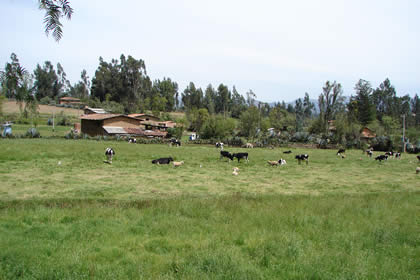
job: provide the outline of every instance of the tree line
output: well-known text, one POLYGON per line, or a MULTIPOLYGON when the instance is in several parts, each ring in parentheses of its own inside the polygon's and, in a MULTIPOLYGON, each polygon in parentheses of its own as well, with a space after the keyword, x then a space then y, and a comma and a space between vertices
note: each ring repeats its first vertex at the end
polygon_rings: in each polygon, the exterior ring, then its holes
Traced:
POLYGON ((272 128, 276 131, 287 131, 291 133, 303 132, 328 135, 334 125, 336 141, 357 137, 361 127, 368 126, 383 135, 390 135, 401 128, 403 114, 408 128, 420 128, 420 100, 416 93, 412 99, 408 94, 400 97, 389 79, 385 79, 378 87, 374 88, 369 81, 360 79, 354 87, 354 93, 349 97, 344 96, 341 83, 326 81, 316 103, 312 102, 307 92, 293 103, 280 102, 272 104, 257 101, 257 95, 250 89, 243 95, 238 92, 235 86, 230 89, 227 85, 221 84, 214 88, 210 83, 204 90, 191 82, 181 92, 177 83, 168 77, 152 80, 147 74, 145 61, 121 54, 120 59, 112 59, 109 63, 100 57, 98 66, 92 79, 88 77, 86 70, 82 71, 78 82, 71 85, 61 64, 57 63, 56 67, 48 60, 42 65, 37 65, 32 74, 19 64, 17 56, 13 53, 0 74, 1 92, 5 97, 14 99, 32 110, 37 102, 46 104, 57 102, 59 97, 70 96, 79 98, 86 104, 104 108, 116 113, 128 113, 152 111, 156 114, 163 112, 182 111, 186 113, 187 118, 183 121, 188 128, 201 134, 204 138, 222 138, 236 135, 254 139, 266 134, 268 128, 272 128))

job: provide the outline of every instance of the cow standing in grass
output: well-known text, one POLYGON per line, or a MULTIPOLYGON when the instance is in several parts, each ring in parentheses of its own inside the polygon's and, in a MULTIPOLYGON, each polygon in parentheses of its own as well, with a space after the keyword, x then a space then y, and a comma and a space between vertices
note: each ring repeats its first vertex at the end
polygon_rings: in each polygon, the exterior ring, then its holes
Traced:
POLYGON ((234 153, 233 156, 234 159, 235 157, 239 160, 237 161, 240 162, 240 159, 245 159, 247 163, 248 161, 249 163, 248 154, 249 153, 234 153))
POLYGON ((105 154, 107 157, 107 163, 113 164, 112 163, 112 159, 115 154, 115 150, 114 152, 113 148, 107 147, 109 148, 106 148, 105 154))
POLYGON ((228 158, 229 160, 230 161, 234 159, 232 154, 227 151, 220 151, 220 159, 222 159, 224 157, 228 158))
POLYGON ((306 161, 306 163, 308 166, 309 156, 308 154, 302 154, 300 155, 296 155, 295 158, 296 159, 298 160, 298 164, 301 164, 301 161, 306 161))
POLYGON ((340 158, 345 158, 345 149, 339 149, 336 155, 342 157, 340 158))

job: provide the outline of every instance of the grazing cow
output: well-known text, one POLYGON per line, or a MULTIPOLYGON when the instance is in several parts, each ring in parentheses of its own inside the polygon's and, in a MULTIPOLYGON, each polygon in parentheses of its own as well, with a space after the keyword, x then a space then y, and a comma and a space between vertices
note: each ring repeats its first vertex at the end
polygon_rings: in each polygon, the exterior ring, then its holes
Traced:
POLYGON ((401 153, 399 152, 395 152, 394 155, 395 158, 400 159, 401 159, 401 153))
POLYGON ((252 143, 246 143, 245 146, 245 148, 253 148, 254 147, 252 143))
POLYGON ((224 158, 222 157, 226 157, 230 160, 229 161, 234 159, 232 154, 227 151, 220 151, 220 159, 224 158))
POLYGON ((244 159, 248 162, 249 162, 248 155, 248 153, 234 153, 233 155, 234 159, 235 157, 239 160, 237 161, 240 162, 240 159, 244 159))
POLYGON ((153 160, 152 159, 152 164, 159 164, 157 165, 164 164, 169 164, 172 160, 173 162, 173 158, 171 157, 167 157, 169 158, 161 158, 153 160))
POLYGON ((112 158, 115 154, 115 150, 114 152, 113 148, 108 147, 107 149, 106 147, 105 156, 106 154, 108 161, 106 162, 112 164, 112 158))
POLYGON ((177 147, 181 146, 181 142, 178 140, 173 138, 171 140, 170 138, 170 143, 171 147, 172 145, 176 145, 177 147))
POLYGON ((416 157, 418 158, 417 159, 420 161, 420 155, 416 157))
POLYGON ((377 160, 380 162, 383 160, 385 161, 388 159, 388 155, 382 155, 378 156, 374 159, 377 160))
POLYGON ((184 164, 184 161, 176 162, 178 161, 173 161, 173 167, 178 167, 184 164))
POLYGON ((309 157, 310 156, 306 154, 302 154, 300 155, 296 155, 295 158, 296 159, 298 160, 298 164, 301 164, 301 161, 304 161, 302 160, 306 161, 307 166, 308 165, 309 157))
POLYGON ((385 152, 385 155, 392 158, 394 154, 394 152, 392 151, 387 151, 389 152, 385 152))
POLYGON ((336 155, 338 156, 342 156, 340 157, 345 158, 345 149, 339 149, 336 155))
POLYGON ((134 138, 130 137, 128 140, 129 143, 136 143, 136 138, 134 138))
POLYGON ((366 151, 367 156, 372 157, 373 155, 373 151, 369 149, 367 150, 366 151))
POLYGON ((216 142, 215 146, 217 147, 215 148, 220 148, 221 150, 222 151, 223 151, 224 145, 224 143, 222 142, 216 142))
POLYGON ((286 151, 282 152, 285 154, 291 154, 293 152, 290 150, 286 151))

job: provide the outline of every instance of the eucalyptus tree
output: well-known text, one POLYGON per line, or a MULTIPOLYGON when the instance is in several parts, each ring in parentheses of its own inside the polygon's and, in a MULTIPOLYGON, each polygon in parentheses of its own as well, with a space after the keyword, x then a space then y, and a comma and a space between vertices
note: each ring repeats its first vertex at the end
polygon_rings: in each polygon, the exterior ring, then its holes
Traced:
POLYGON ((190 110, 194 108, 199 109, 204 107, 203 104, 203 93, 201 88, 196 88, 193 82, 190 82, 190 83, 187 87, 182 94, 182 100, 185 110, 190 110))
POLYGON ((303 102, 301 98, 300 98, 295 101, 295 105, 294 109, 296 116, 296 123, 295 127, 297 132, 299 132, 303 130, 304 122, 304 107, 303 102))
POLYGON ((2 91, 6 98, 11 98, 20 99, 20 92, 24 82, 24 76, 27 72, 20 64, 16 54, 12 53, 10 57, 11 62, 6 63, 4 71, 0 71, 0 79, 2 91))
POLYGON ((226 113, 229 111, 230 107, 231 93, 228 88, 228 87, 222 84, 220 84, 217 89, 216 98, 216 112, 219 113, 223 113, 223 116, 226 117, 226 113))
POLYGON ((233 86, 231 100, 231 116, 234 118, 239 118, 241 113, 247 109, 247 106, 245 98, 240 94, 237 91, 235 86, 233 86))
POLYGON ((214 114, 215 112, 215 108, 216 92, 212 85, 210 83, 205 90, 205 93, 203 102, 204 107, 207 108, 208 111, 210 115, 214 114))
POLYGON ((42 67, 38 64, 34 71, 35 83, 34 81, 35 94, 37 101, 45 97, 49 97, 49 98, 53 99, 59 96, 62 86, 59 82, 57 74, 53 66, 50 61, 46 61, 42 67))
POLYGON ((319 107, 320 111, 321 131, 326 132, 328 128, 328 121, 333 120, 337 112, 343 109, 344 104, 344 100, 342 94, 343 92, 341 84, 335 81, 332 83, 328 80, 323 87, 323 91, 320 95, 318 99, 319 107))

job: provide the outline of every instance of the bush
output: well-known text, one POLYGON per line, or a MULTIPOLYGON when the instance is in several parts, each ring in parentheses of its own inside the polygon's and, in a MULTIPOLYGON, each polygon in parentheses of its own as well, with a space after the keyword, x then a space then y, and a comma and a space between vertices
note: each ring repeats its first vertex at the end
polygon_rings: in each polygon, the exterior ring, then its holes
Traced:
POLYGON ((52 99, 50 97, 46 96, 42 98, 41 98, 39 102, 40 104, 47 105, 51 103, 52 99))
POLYGON ((39 138, 41 137, 39 132, 38 132, 36 128, 29 128, 26 133, 25 136, 25 137, 32 138, 39 138))
POLYGON ((387 136, 380 136, 372 139, 371 145, 375 151, 391 151, 393 148, 393 144, 391 138, 387 136))

